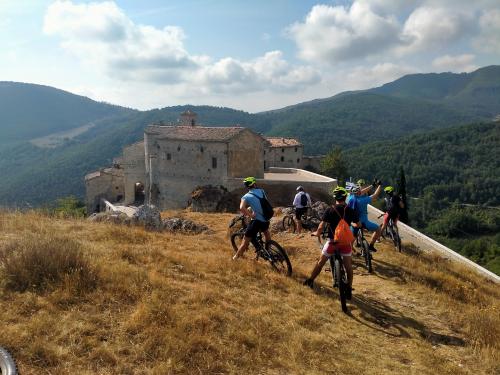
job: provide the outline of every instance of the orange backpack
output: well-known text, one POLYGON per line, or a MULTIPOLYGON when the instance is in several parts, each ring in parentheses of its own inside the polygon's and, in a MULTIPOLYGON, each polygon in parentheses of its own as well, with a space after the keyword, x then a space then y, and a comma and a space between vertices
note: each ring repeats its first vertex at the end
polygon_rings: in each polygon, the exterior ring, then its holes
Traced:
POLYGON ((340 220, 338 224, 335 229, 334 236, 334 242, 336 242, 340 245, 345 245, 343 246, 349 245, 349 247, 354 240, 354 236, 350 229, 349 224, 344 220, 346 207, 344 207, 344 216, 341 216, 335 207, 333 207, 335 211, 339 216, 340 220))

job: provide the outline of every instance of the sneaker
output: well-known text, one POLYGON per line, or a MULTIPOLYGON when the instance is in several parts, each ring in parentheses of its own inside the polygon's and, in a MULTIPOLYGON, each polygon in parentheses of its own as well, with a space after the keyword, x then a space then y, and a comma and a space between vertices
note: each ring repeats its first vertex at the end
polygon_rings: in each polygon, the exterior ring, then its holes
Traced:
POLYGON ((314 281, 311 279, 310 278, 306 279, 303 283, 304 286, 307 286, 311 288, 312 289, 313 289, 314 281))
POLYGON ((369 248, 371 252, 377 252, 377 250, 373 245, 369 245, 369 248))

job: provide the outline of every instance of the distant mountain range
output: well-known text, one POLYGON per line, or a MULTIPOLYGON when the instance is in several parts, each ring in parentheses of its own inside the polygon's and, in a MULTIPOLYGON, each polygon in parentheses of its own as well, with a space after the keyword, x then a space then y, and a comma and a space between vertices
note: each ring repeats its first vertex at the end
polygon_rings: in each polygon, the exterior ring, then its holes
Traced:
POLYGON ((49 202, 59 197, 73 194, 82 197, 84 192, 83 176, 99 167, 108 165, 114 157, 119 155, 123 146, 142 139, 144 126, 156 121, 175 122, 182 111, 189 108, 198 113, 200 122, 207 125, 229 126, 236 124, 249 127, 263 134, 299 137, 304 144, 306 153, 311 154, 325 153, 335 144, 347 150, 374 141, 391 140, 412 134, 479 121, 487 121, 500 114, 500 66, 489 66, 470 73, 415 74, 406 76, 377 88, 366 90, 341 93, 330 98, 314 100, 276 110, 253 114, 227 108, 203 106, 181 106, 167 107, 159 110, 139 111, 98 102, 50 87, 12 82, 0 82, 0 199, 0 205, 32 204, 36 205, 49 202), (37 146, 28 141, 42 137, 56 137, 58 133, 60 138, 51 148, 37 146))

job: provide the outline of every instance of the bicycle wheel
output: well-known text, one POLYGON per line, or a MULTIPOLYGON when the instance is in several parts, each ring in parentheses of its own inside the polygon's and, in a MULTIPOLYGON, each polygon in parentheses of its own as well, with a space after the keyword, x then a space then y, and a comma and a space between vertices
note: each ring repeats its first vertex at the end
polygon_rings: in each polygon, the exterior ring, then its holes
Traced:
POLYGON ((244 233, 240 232, 236 232, 231 235, 231 244, 233 248, 234 252, 236 252, 243 241, 244 233))
POLYGON ((334 261, 335 278, 339 289, 339 295, 341 303, 342 311, 347 313, 347 305, 346 301, 347 295, 347 282, 346 275, 344 269, 341 264, 341 259, 336 258, 334 261))
POLYGON ((290 261, 284 249, 275 241, 272 240, 266 243, 266 250, 269 255, 268 259, 274 269, 278 272, 286 275, 291 277, 292 271, 292 266, 290 261))
POLYGON ((399 231, 397 227, 395 227, 393 228, 394 234, 394 242, 396 247, 399 252, 401 252, 401 239, 399 235, 399 231))
POLYGON ((372 259, 371 252, 369 248, 369 245, 366 239, 363 238, 361 245, 365 262, 366 267, 369 273, 371 273, 373 272, 372 265, 372 259))
POLYGON ((0 374, 5 375, 16 375, 18 374, 17 369, 15 362, 12 357, 9 353, 8 351, 1 347, 0 348, 0 374))
POLYGON ((292 216, 288 215, 284 217, 282 222, 284 230, 288 232, 294 233, 296 229, 295 227, 295 223, 292 216))

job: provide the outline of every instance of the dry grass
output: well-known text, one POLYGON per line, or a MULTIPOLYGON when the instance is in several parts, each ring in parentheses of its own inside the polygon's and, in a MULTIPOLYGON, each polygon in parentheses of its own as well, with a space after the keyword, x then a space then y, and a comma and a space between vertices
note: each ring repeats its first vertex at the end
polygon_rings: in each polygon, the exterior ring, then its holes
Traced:
POLYGON ((354 293, 349 315, 341 314, 337 293, 330 288, 330 273, 320 274, 314 293, 300 283, 312 267, 318 252, 315 242, 306 236, 299 238, 290 234, 278 234, 273 237, 289 250, 294 268, 294 277, 286 278, 272 272, 266 264, 248 259, 236 262, 230 260, 231 248, 226 235, 231 214, 165 213, 207 224, 215 233, 192 236, 146 232, 142 229, 43 217, 34 213, 22 214, 0 212, 0 267, 1 335, 0 344, 10 349, 18 361, 22 374, 317 374, 401 374, 490 374, 500 372, 500 294, 498 287, 440 258, 411 251, 401 255, 383 244, 375 259, 375 274, 369 276, 356 258, 354 293), (23 282, 35 276, 22 270, 22 265, 34 265, 44 261, 57 270, 56 275, 35 271, 37 283, 23 282), (67 257, 84 263, 87 270, 68 261, 67 257), (91 281, 77 281, 86 273, 91 281), (33 258, 21 254, 37 254, 33 258), (12 285, 12 277, 20 279, 12 285))

